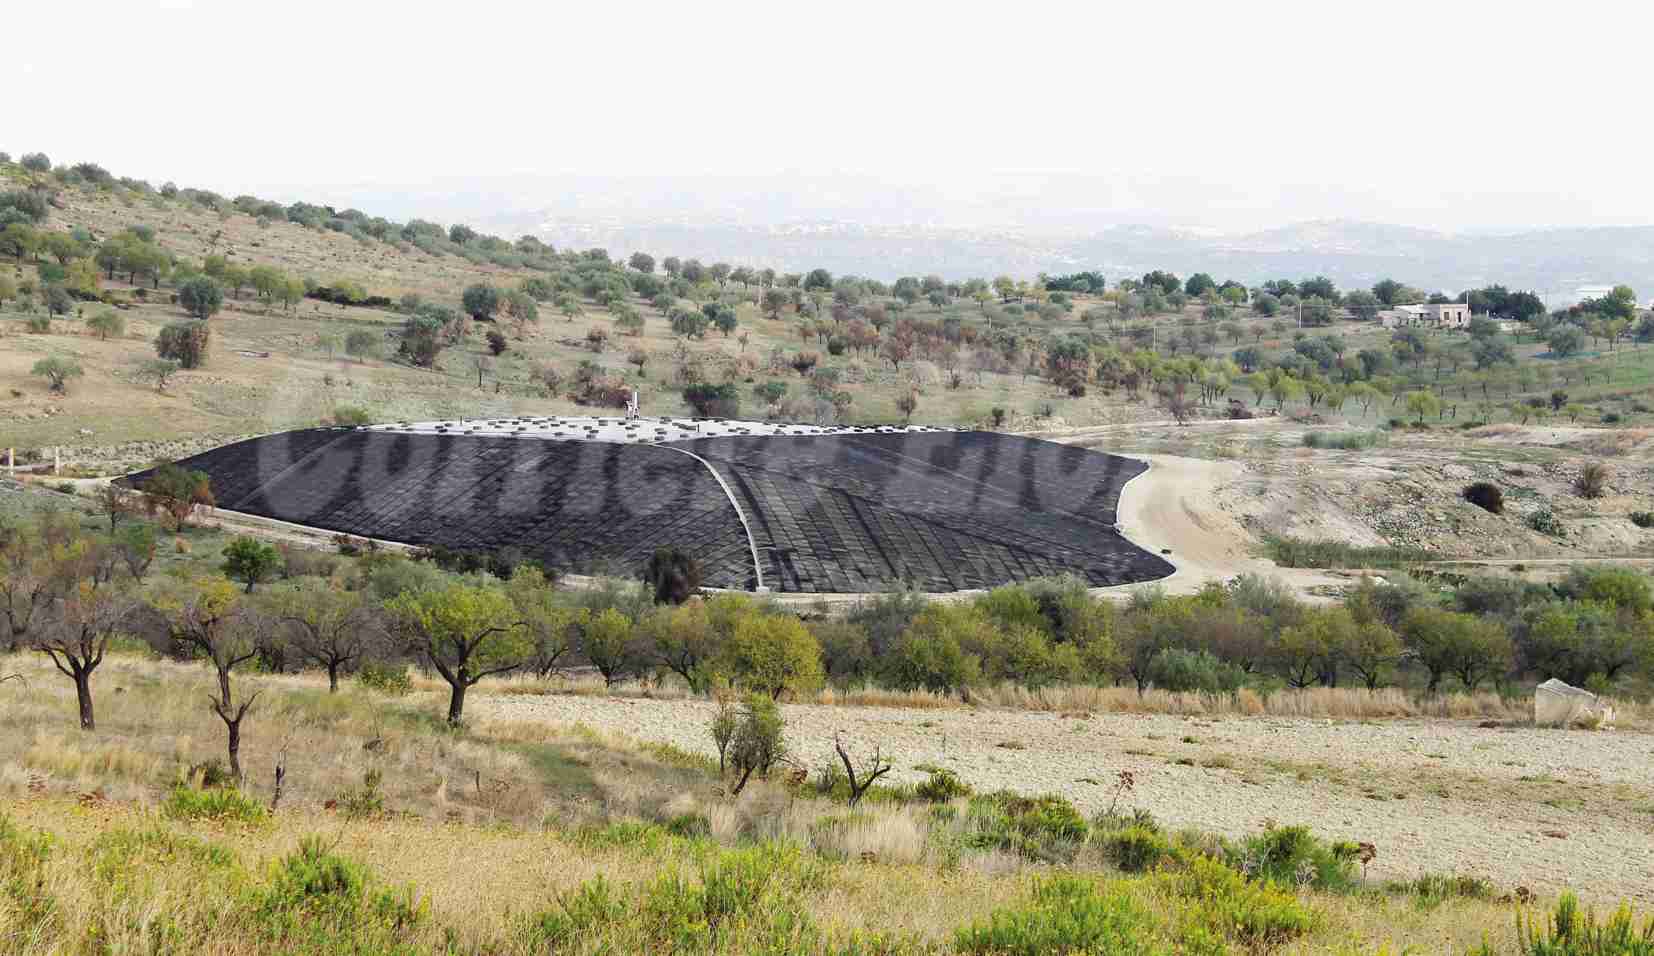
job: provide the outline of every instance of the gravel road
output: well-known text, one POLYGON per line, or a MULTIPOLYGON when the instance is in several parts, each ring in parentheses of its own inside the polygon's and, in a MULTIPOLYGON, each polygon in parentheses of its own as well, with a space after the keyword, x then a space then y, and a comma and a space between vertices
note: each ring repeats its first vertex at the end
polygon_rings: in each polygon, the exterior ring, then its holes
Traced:
MULTIPOLYGON (((1544 893, 1570 888, 1593 900, 1654 902, 1654 735, 1622 731, 1593 732, 1479 727, 1473 722, 1408 720, 1361 722, 1255 717, 1222 719, 1118 714, 1079 717, 1036 712, 789 705, 784 708, 793 750, 812 767, 828 758, 835 730, 858 751, 881 745, 896 761, 895 780, 920 781, 916 764, 946 765, 977 789, 1062 793, 1088 814, 1107 807, 1119 769, 1133 770, 1138 784, 1121 805, 1147 809, 1166 825, 1238 835, 1256 831, 1268 820, 1308 825, 1326 838, 1374 841, 1380 853, 1369 874, 1376 879, 1451 872, 1487 876, 1506 889, 1520 885, 1544 893)), ((485 696, 475 700, 479 718, 577 723, 712 754, 706 729, 712 706, 705 701, 567 696, 485 696)))

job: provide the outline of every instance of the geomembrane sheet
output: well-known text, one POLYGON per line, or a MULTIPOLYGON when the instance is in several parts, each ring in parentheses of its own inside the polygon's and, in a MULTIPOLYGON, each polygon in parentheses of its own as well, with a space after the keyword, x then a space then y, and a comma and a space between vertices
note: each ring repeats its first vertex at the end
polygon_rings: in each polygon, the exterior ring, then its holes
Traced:
MULTIPOLYGON (((751 549, 756 546, 766 588, 787 592, 873 592, 908 586, 932 592, 982 588, 1044 575, 1074 573, 1096 587, 1152 580, 1173 572, 1170 563, 1131 544, 1114 529, 1120 489, 1147 466, 1130 459, 1028 438, 981 432, 706 438, 657 444, 625 444, 466 435, 411 434, 353 429, 306 429, 235 443, 179 462, 209 475, 219 507, 341 533, 424 546, 492 550, 510 545, 560 571, 637 574, 657 547, 675 546, 699 560, 707 586, 750 590, 756 583, 751 549), (747 519, 744 531, 731 496, 747 519)), ((146 472, 128 477, 127 483, 141 488, 146 472)))

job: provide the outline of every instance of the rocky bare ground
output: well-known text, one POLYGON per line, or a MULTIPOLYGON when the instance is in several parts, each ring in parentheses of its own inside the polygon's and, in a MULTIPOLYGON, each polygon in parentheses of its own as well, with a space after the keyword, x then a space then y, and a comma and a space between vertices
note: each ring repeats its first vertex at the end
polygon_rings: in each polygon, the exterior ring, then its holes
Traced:
MULTIPOLYGON (((1119 714, 1084 716, 997 710, 938 710, 790 705, 785 708, 793 752, 812 768, 830 758, 834 732, 868 753, 876 743, 895 758, 894 780, 923 780, 922 764, 951 768, 975 788, 1062 793, 1089 815, 1109 806, 1118 770, 1133 770, 1137 788, 1120 798, 1122 807, 1146 808, 1165 824, 1241 836, 1271 822, 1308 825, 1327 838, 1372 841, 1380 850, 1372 878, 1402 878, 1427 873, 1477 873, 1508 889, 1521 885, 1544 893, 1569 888, 1600 902, 1654 899, 1654 735, 1627 731, 1569 731, 1479 727, 1473 722, 1407 720, 1362 722, 1260 717, 1220 719, 1119 714)), ((573 696, 490 695, 475 702, 479 718, 578 723, 709 754, 715 753, 706 731, 712 707, 705 701, 573 696)))

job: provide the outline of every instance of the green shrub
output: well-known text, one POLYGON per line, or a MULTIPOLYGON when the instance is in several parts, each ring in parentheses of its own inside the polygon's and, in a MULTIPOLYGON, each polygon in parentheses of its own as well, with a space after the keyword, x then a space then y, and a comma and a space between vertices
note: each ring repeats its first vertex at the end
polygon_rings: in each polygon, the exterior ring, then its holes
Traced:
POLYGON ((1640 528, 1654 528, 1654 512, 1645 511, 1643 512, 1634 512, 1630 513, 1629 518, 1633 524, 1640 528))
POLYGON ((536 952, 788 952, 897 953, 911 950, 904 943, 886 947, 859 936, 830 951, 822 933, 802 910, 800 891, 821 888, 821 868, 792 846, 766 844, 742 850, 716 851, 699 863, 698 881, 673 870, 640 887, 619 886, 599 877, 559 896, 555 906, 529 920, 525 928, 527 949, 536 952))
POLYGON ((51 333, 51 319, 49 315, 37 315, 31 314, 25 321, 25 328, 29 333, 42 334, 51 333))
POLYGON ((1307 827, 1299 826, 1269 827, 1262 833, 1228 848, 1226 863, 1248 876, 1286 886, 1309 885, 1319 889, 1342 892, 1354 889, 1358 880, 1353 847, 1345 844, 1332 847, 1315 837, 1307 827))
POLYGON ((412 683, 408 668, 405 663, 394 663, 369 661, 362 664, 356 675, 357 681, 365 688, 392 696, 404 696, 412 691, 412 683))
POLYGON ((951 770, 943 768, 934 768, 929 771, 928 779, 915 787, 915 796, 933 803, 944 803, 958 797, 971 796, 972 788, 964 782, 951 770))
POLYGON ((175 786, 162 805, 162 812, 169 817, 182 820, 204 819, 245 823, 259 823, 266 819, 268 812, 262 804, 244 795, 237 789, 228 786, 214 789, 194 789, 183 785, 175 786))
POLYGON ((1531 513, 1523 521, 1531 530, 1554 537, 1563 537, 1566 533, 1566 528, 1549 507, 1543 507, 1531 513))
POLYGON ((395 891, 377 886, 365 867, 337 854, 317 836, 303 837, 299 848, 274 865, 269 884, 254 892, 253 907, 261 927, 271 936, 289 942, 292 949, 310 949, 306 944, 325 944, 330 952, 389 952, 400 937, 427 917, 426 905, 414 901, 411 890, 395 891))
POLYGON ((1453 899, 1465 899, 1487 901, 1496 898, 1497 890, 1491 882, 1481 877, 1465 875, 1439 874, 1424 874, 1412 880, 1389 884, 1386 888, 1390 892, 1411 897, 1422 907, 1430 908, 1453 899))
POLYGON ((1218 860, 1196 856, 1182 872, 1164 877, 1174 894, 1193 903, 1182 915, 1186 923, 1185 933, 1194 928, 1206 939, 1213 935, 1230 938, 1255 951, 1283 944, 1303 935, 1314 927, 1315 919, 1294 895, 1268 883, 1251 882, 1218 860))
POLYGON ((222 760, 215 757, 191 765, 183 777, 194 786, 203 789, 210 789, 235 785, 222 760))
POLYGON ((692 839, 696 839, 709 837, 711 833, 711 826, 709 818, 703 814, 697 813, 684 813, 674 816, 666 822, 665 827, 668 832, 681 837, 692 839))
POLYGON ((1048 861, 1071 859, 1087 838, 1090 826, 1064 797, 1053 795, 1031 798, 1001 790, 991 795, 972 797, 967 816, 967 844, 978 848, 1008 850, 1032 859, 1048 861))
POLYGON ((1232 694, 1242 685, 1245 675, 1238 666, 1219 660, 1206 650, 1188 650, 1176 647, 1159 650, 1150 661, 1148 667, 1148 679, 1156 688, 1174 692, 1196 692, 1208 694, 1232 694))
POLYGON ((334 425, 358 427, 371 424, 373 416, 366 408, 360 406, 346 405, 336 406, 332 416, 334 425))
POLYGON ((385 812, 382 789, 382 772, 376 768, 370 768, 364 772, 362 786, 345 790, 335 799, 339 810, 346 820, 359 820, 379 818, 385 812))
POLYGON ((558 895, 556 908, 544 912, 531 920, 527 932, 532 950, 555 952, 582 941, 601 938, 609 928, 627 919, 632 905, 601 874, 572 890, 558 895))
POLYGON ((1304 568, 1394 568, 1429 559, 1430 553, 1421 549, 1389 546, 1368 547, 1356 546, 1334 540, 1312 541, 1287 537, 1267 536, 1264 543, 1266 556, 1283 567, 1304 568))
POLYGON ((1654 918, 1645 920, 1640 928, 1630 909, 1623 905, 1604 922, 1599 923, 1594 911, 1581 909, 1576 896, 1566 892, 1559 900, 1553 913, 1542 926, 1536 921, 1527 921, 1518 915, 1518 941, 1523 956, 1654 956, 1654 918))
POLYGON ((234 865, 237 856, 231 850, 186 834, 168 832, 158 826, 145 830, 114 829, 99 835, 92 845, 90 855, 93 875, 101 882, 116 888, 128 888, 132 886, 131 878, 142 864, 159 864, 169 866, 190 866, 205 870, 224 870, 234 865))
MULTIPOLYGON (((628 848, 652 854, 662 851, 672 840, 672 835, 661 825, 636 821, 620 821, 603 825, 584 826, 574 832, 575 842, 581 846, 599 848, 628 848)), ((547 817, 547 826, 556 824, 556 817, 547 817)))
POLYGON ((1138 826, 1131 826, 1101 835, 1100 842, 1104 857, 1112 864, 1124 872, 1139 873, 1157 868, 1162 862, 1176 857, 1175 849, 1165 837, 1155 830, 1138 826))
POLYGON ((1350 450, 1360 450, 1388 444, 1388 437, 1383 431, 1369 431, 1327 432, 1307 432, 1303 435, 1302 443, 1305 447, 1317 449, 1350 450))
POLYGON ((655 881, 645 893, 640 914, 650 932, 645 951, 711 951, 723 944, 731 952, 788 952, 808 949, 817 932, 798 904, 798 891, 821 882, 817 865, 806 863, 799 848, 778 844, 767 844, 746 849, 721 852, 701 865, 698 887, 671 873, 655 881))
POLYGON ((954 946, 960 953, 1002 956, 1049 956, 1053 954, 1109 954, 1113 956, 1130 956, 1161 952, 1163 948, 1155 944, 1152 918, 1128 893, 1120 889, 1100 890, 1094 881, 1071 876, 1058 876, 1036 883, 1030 902, 1022 906, 993 911, 986 922, 978 922, 955 932, 954 946))

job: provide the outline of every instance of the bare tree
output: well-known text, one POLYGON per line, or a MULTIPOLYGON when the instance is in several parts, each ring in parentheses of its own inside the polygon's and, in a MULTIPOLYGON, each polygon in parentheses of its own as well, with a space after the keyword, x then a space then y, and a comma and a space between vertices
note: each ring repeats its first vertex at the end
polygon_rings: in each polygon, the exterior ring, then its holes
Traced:
POLYGON ((61 673, 73 681, 76 689, 81 729, 90 731, 96 729, 91 680, 93 674, 103 661, 111 638, 123 629, 124 622, 137 603, 129 593, 112 588, 98 588, 83 580, 53 602, 33 643, 35 649, 46 654, 61 673))
POLYGON ((96 498, 98 504, 99 512, 108 517, 111 535, 115 532, 120 521, 138 512, 141 507, 132 493, 110 482, 99 487, 96 498))
POLYGON ((850 788, 849 806, 854 807, 875 781, 892 770, 892 765, 882 757, 882 749, 876 746, 866 773, 858 778, 858 772, 850 755, 842 743, 839 734, 835 733, 834 742, 835 749, 845 768, 850 788))
POLYGON ((344 591, 318 579, 314 582, 268 592, 266 596, 267 613, 279 627, 277 637, 303 659, 327 670, 330 692, 337 692, 340 671, 359 662, 376 646, 387 642, 386 635, 378 620, 377 607, 370 603, 364 592, 344 591))
POLYGON ((37 548, 44 549, 32 536, 20 529, 0 528, 0 616, 4 629, 0 634, 11 651, 21 649, 39 611, 48 604, 54 582, 45 565, 45 561, 37 548))

